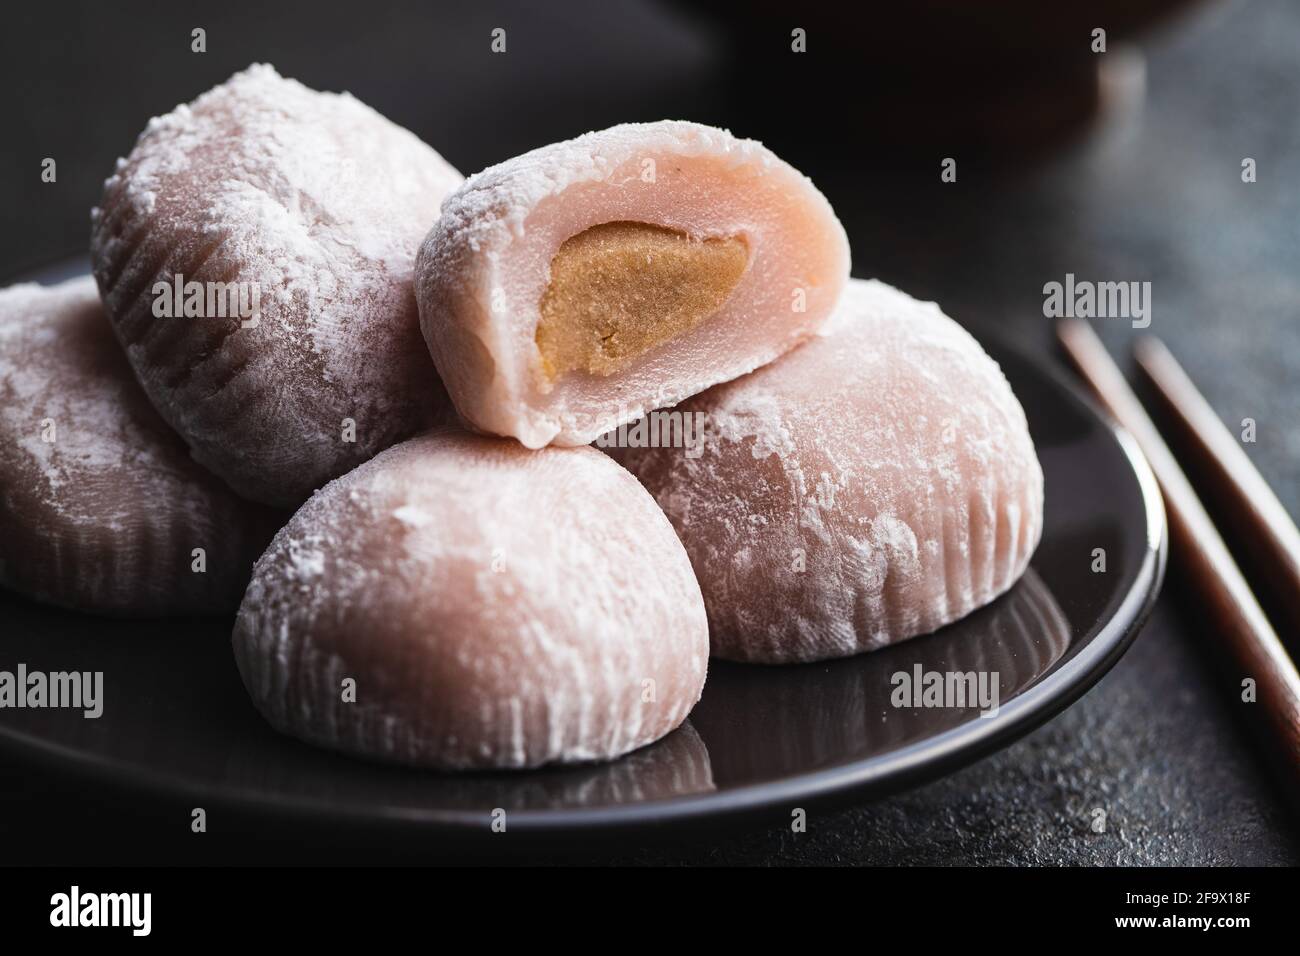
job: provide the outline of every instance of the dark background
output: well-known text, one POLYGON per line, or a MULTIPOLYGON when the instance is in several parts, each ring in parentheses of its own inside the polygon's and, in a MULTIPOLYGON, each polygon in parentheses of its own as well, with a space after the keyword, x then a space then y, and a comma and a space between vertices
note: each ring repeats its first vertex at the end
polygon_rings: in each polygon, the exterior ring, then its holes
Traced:
MULTIPOLYGON (((992 331, 1056 362, 1041 287, 1072 272, 1081 279, 1152 282, 1154 332, 1166 341, 1234 433, 1247 416, 1258 422, 1258 443, 1244 447, 1293 514, 1300 511, 1300 7, 1288 0, 1217 3, 943 3, 834 5, 747 3, 741 15, 649 0, 606 2, 365 4, 61 4, 7 11, 0 43, 0 278, 86 249, 89 213, 103 180, 149 118, 193 97, 256 60, 319 89, 345 89, 422 137, 466 173, 537 145, 622 121, 680 118, 714 123, 762 140, 811 176, 834 204, 852 239, 856 276, 880 278, 921 298, 933 298, 963 324, 992 331), (1108 28, 1108 53, 1089 51, 1091 27, 1108 28), (808 30, 808 53, 790 53, 790 29, 808 30), (958 182, 940 183, 940 160, 958 159, 958 182), (207 29, 207 53, 190 53, 191 28, 207 29), (507 53, 489 52, 490 30, 507 29, 507 53), (58 183, 40 182, 42 158, 58 160, 58 183), (1258 183, 1241 182, 1242 158, 1258 161, 1258 183)), ((1216 683, 1214 660, 1175 560, 1173 574, 1143 636, 1110 675, 1070 710, 1010 749, 939 782, 891 799, 811 816, 807 835, 786 828, 712 830, 550 850, 532 858, 694 863, 1297 864, 1300 854, 1295 812, 1265 773, 1246 727, 1216 683), (1093 807, 1106 809, 1106 833, 1088 830, 1093 807)), ((469 850, 407 843, 378 849, 370 835, 315 831, 288 821, 240 820, 206 841, 190 838, 186 808, 12 764, 0 771, 0 862, 226 862, 468 859, 469 850)), ((1127 359, 1129 323, 1113 319, 1094 322, 1114 353, 1127 359)))

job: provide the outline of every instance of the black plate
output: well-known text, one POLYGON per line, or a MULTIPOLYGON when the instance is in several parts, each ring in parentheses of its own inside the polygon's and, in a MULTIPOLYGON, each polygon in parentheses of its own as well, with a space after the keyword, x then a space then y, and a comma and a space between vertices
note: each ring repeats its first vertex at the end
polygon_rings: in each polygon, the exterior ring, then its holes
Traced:
MULTIPOLYGON (((824 664, 766 667, 712 662, 704 696, 683 728, 656 744, 609 764, 518 773, 448 775, 391 768, 324 752, 273 733, 254 711, 238 677, 229 646, 230 620, 107 621, 46 607, 0 591, 0 669, 103 671, 105 707, 99 720, 66 710, 0 710, 0 745, 136 785, 219 803, 359 822, 388 821, 430 829, 485 829, 495 808, 507 810, 510 830, 566 831, 782 810, 834 796, 882 794, 945 773, 1019 737, 1069 705, 1104 674, 1130 644, 1153 602, 1165 567, 1164 511, 1155 481, 1131 438, 1107 421, 1059 375, 994 342, 985 341, 1025 408, 1046 477, 1045 532, 1028 574, 1002 599, 938 633, 855 658, 824 664), (926 671, 987 671, 999 674, 1000 709, 982 718, 974 708, 897 709, 890 705, 891 675, 919 665, 926 671), (1106 549, 1106 573, 1092 572, 1094 548, 1106 549)), ((47 283, 86 270, 83 260, 31 276, 47 283)))

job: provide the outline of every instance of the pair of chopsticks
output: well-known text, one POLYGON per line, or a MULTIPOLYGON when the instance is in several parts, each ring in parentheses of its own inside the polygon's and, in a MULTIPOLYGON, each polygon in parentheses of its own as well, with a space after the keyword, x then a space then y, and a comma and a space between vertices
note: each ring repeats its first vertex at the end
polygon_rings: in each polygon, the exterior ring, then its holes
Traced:
MULTIPOLYGON (((1278 767, 1293 797, 1300 796, 1300 675, 1193 486, 1092 328, 1081 319, 1063 319, 1057 327, 1058 339, 1099 400, 1135 438, 1157 478, 1165 500, 1173 559, 1181 564, 1232 667, 1238 691, 1244 701, 1248 679, 1254 681, 1255 703, 1242 703, 1253 711, 1265 730, 1278 767)), ((1300 637, 1300 531, 1257 470, 1165 346, 1148 335, 1137 342, 1134 352, 1143 380, 1151 387, 1172 438, 1187 450, 1188 463, 1199 465, 1201 493, 1224 527, 1239 534, 1239 552, 1247 547, 1253 557, 1254 585, 1275 610, 1275 617, 1290 639, 1300 637)))

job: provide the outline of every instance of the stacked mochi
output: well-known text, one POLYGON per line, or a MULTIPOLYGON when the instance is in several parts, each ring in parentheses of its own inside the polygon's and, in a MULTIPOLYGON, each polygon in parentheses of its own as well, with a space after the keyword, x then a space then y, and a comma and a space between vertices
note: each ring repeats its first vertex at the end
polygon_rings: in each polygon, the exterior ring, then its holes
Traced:
POLYGON ((939 309, 879 283, 851 280, 848 241, 826 198, 806 178, 758 143, 690 122, 627 124, 535 150, 464 179, 431 148, 347 95, 321 94, 258 65, 150 124, 110 179, 91 221, 94 280, 0 290, 0 582, 43 601, 103 614, 236 613, 233 656, 255 705, 276 729, 318 745, 406 764, 447 769, 524 767, 613 758, 663 737, 684 721, 702 693, 709 655, 762 663, 813 661, 859 653, 935 630, 1002 595, 1022 575, 1042 533, 1042 477, 1021 409, 996 364, 939 309), (668 407, 703 424, 694 445, 593 449, 592 440, 668 407), (252 311, 204 310, 203 291, 251 289, 252 311), (194 309, 160 311, 160 299, 194 288, 194 309))

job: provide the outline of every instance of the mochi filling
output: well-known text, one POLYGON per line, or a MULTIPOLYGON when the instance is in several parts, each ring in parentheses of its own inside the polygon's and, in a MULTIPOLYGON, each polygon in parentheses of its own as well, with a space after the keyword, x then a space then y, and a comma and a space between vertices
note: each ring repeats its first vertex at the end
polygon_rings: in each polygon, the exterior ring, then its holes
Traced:
POLYGON ((604 377, 623 370, 647 351, 698 327, 722 307, 738 285, 748 265, 751 251, 743 237, 697 238, 671 228, 640 222, 610 222, 592 226, 564 241, 552 259, 549 282, 541 298, 535 339, 542 361, 542 371, 548 380, 576 371, 604 377))

